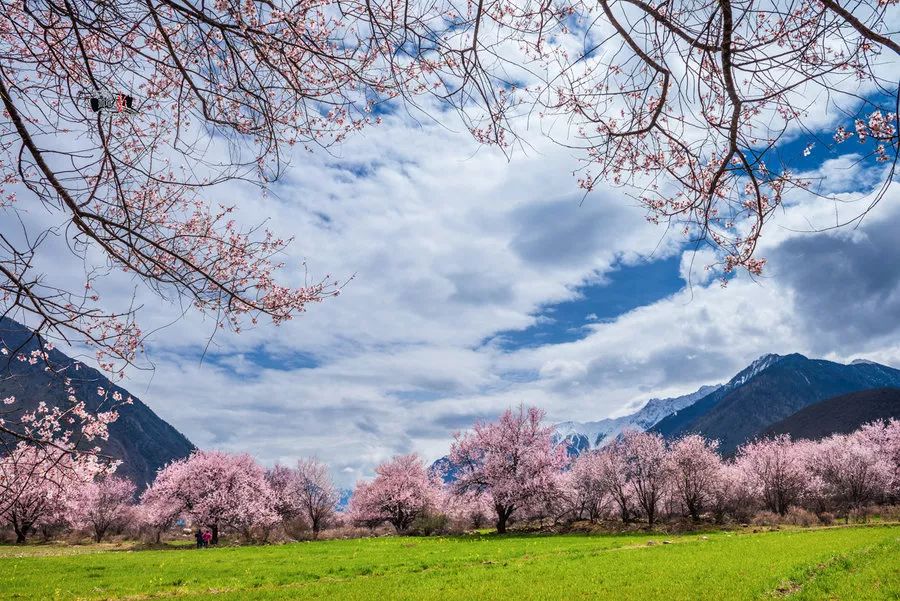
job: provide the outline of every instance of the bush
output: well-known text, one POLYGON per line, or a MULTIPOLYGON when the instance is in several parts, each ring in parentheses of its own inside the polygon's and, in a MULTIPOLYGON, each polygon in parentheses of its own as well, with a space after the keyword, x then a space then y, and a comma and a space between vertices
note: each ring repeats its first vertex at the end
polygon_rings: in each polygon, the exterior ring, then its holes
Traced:
POLYGON ((448 529, 449 521, 448 517, 442 513, 426 513, 418 516, 413 522, 408 533, 415 535, 428 536, 447 533, 448 529))
POLYGON ((835 514, 828 512, 821 512, 817 515, 820 521, 823 525, 832 525, 835 520, 835 514))
POLYGON ((773 512, 766 510, 762 510, 753 515, 749 523, 755 526, 774 526, 779 524, 781 520, 781 516, 773 512))
POLYGON ((819 518, 814 513, 798 507, 791 507, 783 518, 781 523, 799 526, 808 527, 816 525, 820 522, 819 518))
POLYGON ((848 521, 852 523, 867 523, 869 519, 870 511, 870 507, 860 507, 850 511, 848 517, 848 521))

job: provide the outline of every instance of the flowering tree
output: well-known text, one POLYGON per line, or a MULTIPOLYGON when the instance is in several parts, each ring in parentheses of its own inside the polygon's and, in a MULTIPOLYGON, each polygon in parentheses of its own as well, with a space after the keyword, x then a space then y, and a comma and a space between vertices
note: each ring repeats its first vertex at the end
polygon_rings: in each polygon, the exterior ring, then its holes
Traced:
POLYGON ((848 435, 834 435, 814 445, 810 451, 809 469, 812 476, 821 482, 822 493, 827 503, 834 506, 846 515, 852 510, 857 509, 882 496, 889 488, 891 480, 891 467, 866 435, 865 431, 861 430, 848 435))
POLYGON ((10 455, 0 458, 0 518, 14 529, 17 543, 23 543, 31 532, 43 523, 56 523, 63 514, 68 519, 67 504, 71 490, 91 476, 92 472, 81 462, 73 460, 70 456, 60 457, 54 454, 49 454, 37 447, 20 444, 10 455))
POLYGON ((734 517, 743 517, 751 512, 752 506, 752 499, 750 495, 745 473, 732 461, 720 463, 719 467, 710 487, 709 506, 717 523, 723 523, 727 515, 734 517))
POLYGON ((490 497, 485 494, 475 492, 459 494, 448 487, 440 489, 440 511, 459 526, 463 528, 480 528, 491 521, 494 510, 490 497))
POLYGON ((900 420, 892 419, 885 421, 876 421, 865 425, 858 431, 857 435, 862 443, 874 450, 879 460, 885 467, 888 473, 888 482, 886 491, 888 498, 896 502, 900 501, 900 420))
MULTIPOLYGON (((77 464, 77 470, 37 470, 47 476, 57 478, 51 485, 64 485, 58 479, 75 472, 88 478, 90 471, 96 474, 113 470, 117 462, 101 453, 100 445, 108 438, 108 426, 118 418, 118 408, 133 401, 121 392, 85 384, 77 375, 80 365, 62 360, 64 356, 49 343, 19 325, 4 321, 0 330, 0 364, 5 385, 19 378, 30 379, 37 371, 62 385, 62 400, 51 404, 37 397, 26 387, 19 393, 15 386, 10 387, 15 394, 0 395, 0 463, 14 464, 21 458, 34 465, 34 457, 40 457, 40 463, 48 465, 58 462, 62 465, 77 464), (16 452, 21 447, 32 449, 24 454, 16 452)), ((0 495, 8 496, 17 488, 0 483, 0 495)), ((16 471, 11 464, 7 470, 16 471)))
POLYGON ((717 452, 718 441, 709 441, 701 436, 693 434, 679 439, 670 445, 670 457, 672 473, 672 484, 678 496, 693 520, 699 520, 701 512, 711 504, 717 479, 720 474, 721 460, 717 452))
POLYGON ((339 495, 332 481, 326 465, 316 458, 299 460, 295 469, 277 466, 267 473, 267 478, 272 489, 276 504, 275 509, 283 519, 293 519, 301 516, 312 531, 315 539, 328 521, 334 516, 339 495))
POLYGON ((436 483, 432 481, 422 459, 416 454, 395 457, 391 460, 376 467, 376 477, 370 482, 358 482, 350 501, 349 512, 353 522, 371 527, 386 522, 390 523, 398 533, 406 532, 417 517, 432 509, 437 508, 440 501, 436 483))
POLYGON ((174 527, 180 517, 182 509, 181 504, 173 504, 169 502, 166 487, 155 487, 151 485, 140 496, 139 503, 132 511, 133 518, 141 530, 151 533, 153 542, 160 543, 162 534, 174 527))
POLYGON ((572 497, 571 502, 577 518, 585 514, 590 521, 596 521, 603 513, 605 507, 611 496, 603 473, 604 459, 601 453, 589 451, 578 456, 573 463, 571 469, 568 473, 569 493, 572 497))
POLYGON ((553 443, 553 427, 542 426, 543 412, 537 408, 520 406, 517 411, 506 410, 495 423, 476 423, 471 431, 456 435, 451 447, 450 462, 458 467, 457 478, 453 485, 458 493, 481 493, 490 496, 495 513, 498 533, 505 532, 508 521, 516 512, 542 506, 554 501, 561 493, 560 471, 567 463, 565 449, 553 443))
POLYGON ((635 501, 627 480, 627 467, 624 449, 620 441, 616 440, 598 451, 596 459, 597 463, 596 467, 600 486, 611 496, 619 511, 620 520, 625 523, 630 521, 635 512, 635 501))
POLYGON ((161 470, 153 483, 143 494, 141 499, 147 521, 158 527, 173 523, 181 515, 200 525, 208 525, 212 530, 214 544, 218 542, 219 529, 224 527, 239 533, 246 539, 250 539, 255 528, 267 529, 278 521, 274 496, 266 478, 265 470, 248 454, 232 455, 216 451, 198 451, 186 459, 173 462, 161 470))
POLYGON ((801 442, 792 441, 786 434, 777 437, 758 440, 742 446, 738 451, 736 463, 743 472, 752 491, 768 510, 782 515, 801 498, 806 488, 808 479, 806 449, 801 442))
POLYGON ((75 527, 89 530, 96 542, 100 542, 109 530, 125 526, 133 517, 132 512, 136 487, 131 481, 121 477, 107 476, 83 484, 77 488, 70 500, 71 521, 75 527))
POLYGON ((668 460, 665 442, 662 436, 656 433, 629 431, 624 433, 618 443, 619 449, 624 459, 625 469, 625 480, 637 505, 643 510, 650 526, 654 525, 657 518, 659 504, 670 483, 671 467, 668 460))

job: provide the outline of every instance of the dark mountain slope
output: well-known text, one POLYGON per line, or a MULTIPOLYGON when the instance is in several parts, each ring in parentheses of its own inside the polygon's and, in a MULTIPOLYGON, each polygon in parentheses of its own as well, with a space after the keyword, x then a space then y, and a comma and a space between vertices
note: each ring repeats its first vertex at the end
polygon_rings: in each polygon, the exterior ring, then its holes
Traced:
POLYGON ((893 417, 900 419, 900 388, 880 388, 842 395, 825 400, 807 407, 769 427, 763 435, 789 434, 792 438, 820 439, 835 433, 849 433, 866 423, 877 420, 886 420, 893 417))
MULTIPOLYGON (((43 362, 33 365, 7 357, 0 357, 0 398, 13 395, 30 411, 42 400, 52 406, 63 406, 67 397, 64 379, 70 377, 78 399, 85 401, 89 409, 96 410, 102 401, 97 392, 98 385, 111 393, 118 390, 125 398, 132 396, 133 404, 118 407, 119 419, 110 426, 109 440, 101 446, 104 453, 123 461, 118 473, 133 480, 140 490, 154 477, 157 470, 173 460, 185 457, 195 448, 190 441, 174 428, 155 414, 149 407, 127 391, 115 385, 98 371, 81 364, 77 370, 73 367, 77 362, 60 351, 55 349, 49 353, 49 362, 55 368, 66 368, 63 374, 48 373, 43 362)), ((12 320, 4 319, 0 321, 0 346, 26 354, 39 347, 30 330, 12 320)))
POLYGON ((745 370, 725 386, 689 408, 689 415, 684 415, 685 411, 661 421, 654 429, 671 438, 690 432, 698 432, 720 441, 722 453, 731 453, 742 443, 762 433, 775 423, 810 405, 843 394, 881 387, 900 387, 900 370, 869 362, 857 362, 845 365, 823 360, 812 360, 798 354, 785 356, 771 355, 764 357, 765 364, 761 369, 745 370))

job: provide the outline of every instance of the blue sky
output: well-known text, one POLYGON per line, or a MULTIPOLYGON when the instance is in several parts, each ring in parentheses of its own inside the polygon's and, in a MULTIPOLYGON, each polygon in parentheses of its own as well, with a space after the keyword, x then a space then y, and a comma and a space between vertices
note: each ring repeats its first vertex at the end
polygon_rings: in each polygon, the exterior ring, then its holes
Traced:
POLYGON ((535 323, 525 329, 499 332, 489 341, 497 341, 503 350, 512 351, 522 348, 575 341, 588 335, 590 325, 600 322, 612 320, 629 311, 661 300, 679 291, 688 284, 681 278, 680 265, 680 254, 663 259, 651 256, 627 263, 618 261, 600 282, 576 288, 578 299, 542 306, 534 313, 535 323))

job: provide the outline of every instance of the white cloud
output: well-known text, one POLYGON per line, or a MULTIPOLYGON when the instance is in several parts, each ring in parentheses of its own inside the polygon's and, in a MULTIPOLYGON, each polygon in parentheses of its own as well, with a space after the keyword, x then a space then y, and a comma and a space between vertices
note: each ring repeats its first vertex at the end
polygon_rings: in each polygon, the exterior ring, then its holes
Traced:
MULTIPOLYGON (((552 419, 595 419, 618 413, 651 396, 675 395, 727 378, 761 353, 798 351, 849 360, 863 353, 874 360, 900 361, 900 346, 883 339, 875 347, 861 342, 844 343, 810 326, 803 299, 772 263, 768 276, 755 280, 741 275, 723 289, 704 268, 716 260, 709 249, 682 253, 679 275, 692 287, 609 321, 586 315, 585 336, 578 341, 510 351, 484 341, 501 332, 537 324, 541 306, 575 298, 582 283, 602 283, 613 265, 648 253, 659 259, 678 253, 681 240, 646 222, 644 210, 623 199, 621 191, 602 190, 582 202, 571 172, 578 165, 568 152, 535 138, 533 150, 508 161, 500 152, 476 147, 465 134, 411 123, 398 116, 342 146, 340 156, 298 155, 286 179, 265 199, 252 187, 237 185, 218 190, 224 202, 238 202, 240 220, 254 224, 266 216, 277 233, 296 237, 286 257, 289 278, 302 282, 301 260, 307 261, 314 279, 327 272, 342 280, 354 276, 340 297, 311 307, 307 314, 278 328, 263 326, 236 336, 225 331, 215 338, 202 365, 199 358, 215 325, 192 314, 150 336, 148 345, 155 372, 132 372, 128 387, 200 446, 250 451, 269 464, 314 454, 328 461, 342 485, 351 484, 393 453, 417 450, 432 459, 445 452, 451 432, 523 401, 545 407, 552 419), (293 367, 293 358, 300 355, 315 362, 312 367, 293 367)), ((761 244, 764 256, 798 233, 833 223, 835 203, 800 194, 770 228, 761 244)), ((164 326, 181 316, 178 306, 160 303, 138 286, 146 330, 164 326)), ((105 298, 124 304, 134 289, 133 281, 115 273, 104 286, 105 298)), ((897 212, 887 199, 871 214, 871 222, 897 220, 897 212)), ((61 249, 43 256, 45 270, 65 271, 61 249)), ((829 191, 841 192, 860 178, 843 170, 829 191)), ((826 177, 839 173, 842 159, 819 170, 826 177)))

